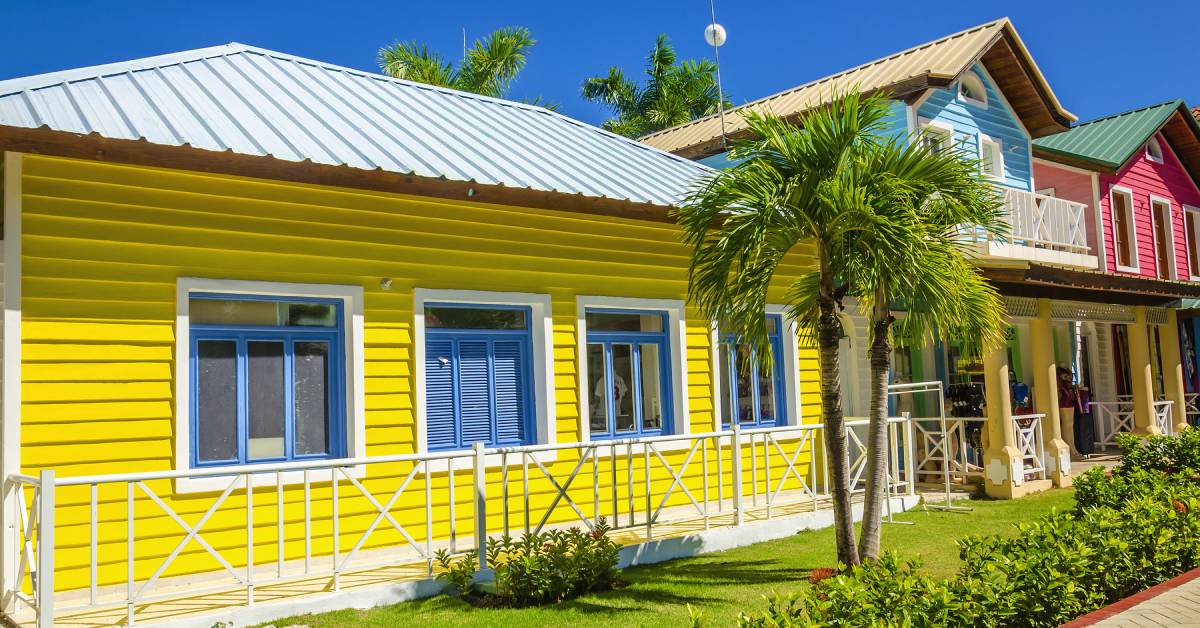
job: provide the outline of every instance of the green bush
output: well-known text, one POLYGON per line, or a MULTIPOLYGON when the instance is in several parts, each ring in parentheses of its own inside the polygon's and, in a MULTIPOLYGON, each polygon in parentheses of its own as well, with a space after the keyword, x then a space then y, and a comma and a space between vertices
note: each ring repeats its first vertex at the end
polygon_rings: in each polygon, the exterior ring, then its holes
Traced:
POLYGON ((488 605, 517 607, 558 602, 590 592, 611 589, 618 581, 617 562, 620 548, 608 536, 609 528, 602 518, 594 531, 586 532, 576 528, 526 534, 516 540, 509 537, 488 538, 486 550, 488 563, 494 574, 494 592, 479 595, 472 584, 478 565, 478 555, 472 550, 456 563, 445 551, 439 551, 436 558, 444 570, 438 577, 446 581, 461 595, 474 594, 476 599, 488 605))
POLYGON ((1200 484, 1196 480, 1200 449, 1196 429, 1179 436, 1121 440, 1128 457, 1110 476, 1097 467, 1076 479, 1077 505, 1073 512, 1055 513, 1019 526, 1016 536, 971 537, 959 541, 962 564, 954 578, 936 579, 921 575, 915 562, 903 562, 893 554, 821 581, 795 595, 770 598, 766 612, 740 618, 741 626, 764 628, 799 626, 1055 626, 1200 566, 1200 484))

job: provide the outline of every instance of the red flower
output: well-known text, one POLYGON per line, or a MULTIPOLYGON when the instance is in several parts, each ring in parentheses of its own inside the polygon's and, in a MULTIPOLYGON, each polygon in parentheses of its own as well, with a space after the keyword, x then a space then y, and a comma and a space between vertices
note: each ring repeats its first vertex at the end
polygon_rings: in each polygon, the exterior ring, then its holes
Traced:
POLYGON ((1173 503, 1173 507, 1176 512, 1182 514, 1188 512, 1188 506, 1179 500, 1175 500, 1173 503))
POLYGON ((821 581, 835 576, 837 573, 836 569, 830 568, 816 568, 811 571, 808 578, 810 583, 815 584, 821 581))

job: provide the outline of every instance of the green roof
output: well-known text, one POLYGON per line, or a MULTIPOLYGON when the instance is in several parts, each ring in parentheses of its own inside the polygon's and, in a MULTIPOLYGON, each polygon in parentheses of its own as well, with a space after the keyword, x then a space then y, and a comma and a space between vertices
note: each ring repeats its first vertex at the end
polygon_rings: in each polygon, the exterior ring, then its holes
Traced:
POLYGON ((1036 147, 1052 153, 1093 162, 1114 169, 1119 169, 1184 105, 1182 99, 1166 102, 1078 124, 1068 131, 1039 138, 1033 141, 1036 147))

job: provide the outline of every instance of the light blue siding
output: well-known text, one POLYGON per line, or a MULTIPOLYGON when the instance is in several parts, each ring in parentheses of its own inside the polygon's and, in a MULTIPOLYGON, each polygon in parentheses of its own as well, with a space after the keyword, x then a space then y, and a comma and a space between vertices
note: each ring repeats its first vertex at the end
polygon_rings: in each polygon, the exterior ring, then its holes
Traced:
POLYGON ((1032 175, 1029 147, 1029 137, 1016 116, 1008 107, 995 86, 978 65, 969 71, 976 73, 984 83, 987 93, 987 107, 965 101, 959 97, 957 83, 948 89, 937 90, 922 104, 917 113, 919 119, 939 122, 953 127, 956 144, 973 155, 978 155, 979 137, 981 133, 1002 144, 1005 177, 1000 183, 1023 190, 1032 190, 1032 175))
POLYGON ((730 159, 727 152, 721 152, 698 160, 698 162, 707 166, 717 169, 726 169, 736 165, 737 161, 730 159))

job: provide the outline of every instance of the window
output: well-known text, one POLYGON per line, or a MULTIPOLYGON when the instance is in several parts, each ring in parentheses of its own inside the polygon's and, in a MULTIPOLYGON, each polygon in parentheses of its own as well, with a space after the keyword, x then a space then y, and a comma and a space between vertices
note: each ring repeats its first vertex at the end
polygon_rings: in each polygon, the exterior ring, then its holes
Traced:
POLYGON ((922 145, 926 147, 930 152, 938 153, 951 151, 953 147, 953 132, 951 128, 941 124, 924 121, 920 138, 922 145))
POLYGON ((1158 163, 1163 163, 1164 159, 1162 146, 1157 139, 1153 138, 1146 143, 1146 155, 1149 160, 1158 163))
POLYGON ((668 335, 669 326, 667 312, 597 309, 585 310, 587 391, 589 398, 589 423, 591 438, 661 434, 670 431, 672 385, 670 363, 671 348, 668 335))
POLYGON ((1185 233, 1188 254, 1189 276, 1191 280, 1200 280, 1200 208, 1184 205, 1185 233))
POLYGON ((984 135, 979 135, 980 162, 982 172, 987 176, 997 179, 1002 179, 1004 176, 1004 166, 1002 146, 999 142, 984 135))
POLYGON ((194 292, 189 295, 191 465, 199 467, 345 456, 345 428, 344 325, 343 300, 194 292))
POLYGON ((966 102, 979 106, 987 107, 987 94, 984 83, 980 77, 973 72, 967 72, 963 77, 959 85, 959 94, 961 99, 966 102))
POLYGON ((480 441, 488 446, 522 445, 532 443, 535 435, 532 367, 531 308, 521 306, 449 303, 425 303, 423 307, 424 333, 424 377, 426 436, 429 450, 462 449, 480 441))
POLYGON ((1155 257, 1157 276, 1161 279, 1174 279, 1174 257, 1172 232, 1171 205, 1168 200, 1157 197, 1151 196, 1150 201, 1152 218, 1154 230, 1155 257))
POLYGON ((1114 237, 1114 251, 1118 270, 1137 271, 1137 256, 1135 230, 1133 219, 1133 200, 1131 191, 1127 189, 1114 187, 1110 196, 1114 237))
POLYGON ((769 371, 760 364, 755 351, 739 342, 736 336, 729 334, 721 335, 718 349, 716 375, 721 386, 720 415, 722 427, 728 427, 734 419, 741 425, 764 426, 782 425, 787 423, 785 381, 785 357, 783 349, 783 323, 781 314, 769 314, 766 318, 769 344, 771 349, 771 365, 769 371))

